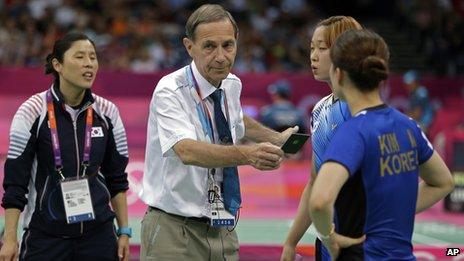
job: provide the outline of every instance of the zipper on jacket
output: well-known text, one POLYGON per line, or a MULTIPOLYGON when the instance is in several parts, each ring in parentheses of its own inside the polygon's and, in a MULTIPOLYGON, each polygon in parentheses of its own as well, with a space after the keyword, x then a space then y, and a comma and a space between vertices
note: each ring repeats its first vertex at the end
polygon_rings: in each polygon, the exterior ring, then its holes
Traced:
MULTIPOLYGON (((74 138, 75 142, 76 152, 77 173, 76 177, 79 178, 80 168, 80 162, 78 142, 77 131, 77 120, 80 113, 81 112, 79 112, 76 117, 76 119, 73 119, 74 138)), ((80 222, 80 233, 82 236, 83 232, 83 222, 80 222)))
MULTIPOLYGON (((86 106, 85 106, 81 109, 80 109, 75 118, 71 117, 73 125, 74 131, 74 137, 76 150, 77 170, 77 176, 75 177, 79 178, 80 170, 80 161, 79 148, 77 130, 77 122, 80 114, 84 111, 86 111, 89 106, 91 106, 91 104, 86 106)), ((69 115, 69 112, 68 113, 69 115)))
POLYGON ((77 133, 77 119, 75 120, 73 119, 74 136, 76 151, 77 169, 77 173, 76 177, 78 178, 79 177, 80 169, 80 164, 79 149, 77 133))
POLYGON ((42 194, 40 198, 40 205, 39 209, 41 212, 42 208, 42 205, 45 193, 46 193, 47 188, 49 179, 49 175, 47 175, 45 182, 44 188, 42 192, 42 194))
POLYGON ((69 111, 66 111, 69 115, 72 121, 74 130, 74 142, 76 146, 76 157, 77 173, 76 177, 79 178, 80 168, 79 146, 79 140, 77 137, 77 121, 79 118, 79 114, 80 116, 83 111, 87 111, 87 107, 88 108, 93 105, 90 104, 86 106, 85 105, 82 109, 81 108, 74 119, 69 111))
MULTIPOLYGON (((75 119, 72 119, 74 131, 74 137, 76 150, 77 168, 77 176, 75 177, 79 178, 80 170, 80 164, 79 149, 77 133, 77 121, 79 117, 80 113, 88 108, 88 106, 84 106, 86 107, 80 110, 79 111, 76 116, 75 119)), ((84 230, 83 222, 80 222, 80 230, 81 236, 83 233, 83 228, 84 230)))
MULTIPOLYGON (((92 103, 89 103, 81 109, 79 111, 75 117, 76 118, 72 117, 71 113, 65 109, 66 113, 67 112, 70 117, 72 121, 74 132, 74 138, 76 150, 76 157, 77 163, 76 161, 77 169, 77 173, 76 177, 79 178, 80 168, 79 146, 78 142, 77 131, 77 121, 81 112, 86 110, 89 106, 92 106, 92 103)), ((80 222, 81 226, 80 230, 81 236, 83 233, 83 222, 80 222)))

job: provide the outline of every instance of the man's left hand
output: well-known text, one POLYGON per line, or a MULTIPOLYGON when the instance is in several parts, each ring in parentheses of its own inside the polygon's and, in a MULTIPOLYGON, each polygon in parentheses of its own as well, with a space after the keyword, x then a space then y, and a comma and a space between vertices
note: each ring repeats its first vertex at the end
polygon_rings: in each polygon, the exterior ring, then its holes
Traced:
POLYGON ((293 133, 297 133, 299 129, 298 125, 293 127, 287 128, 285 131, 281 132, 279 136, 280 136, 278 141, 274 145, 281 147, 293 133))
POLYGON ((124 261, 129 261, 129 237, 126 235, 120 235, 118 238, 118 254, 119 260, 124 261))

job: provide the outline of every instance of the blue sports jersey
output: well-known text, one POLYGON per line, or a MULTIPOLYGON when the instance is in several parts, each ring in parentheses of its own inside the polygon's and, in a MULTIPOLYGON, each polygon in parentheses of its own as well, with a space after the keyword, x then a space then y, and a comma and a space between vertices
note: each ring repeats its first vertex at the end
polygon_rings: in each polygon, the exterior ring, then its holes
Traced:
POLYGON ((361 111, 341 126, 335 134, 324 156, 324 162, 335 161, 346 167, 350 175, 350 179, 357 173, 361 173, 365 196, 366 206, 366 212, 364 232, 367 238, 364 244, 364 260, 414 260, 411 241, 413 230, 418 188, 418 181, 419 165, 428 160, 434 152, 432 146, 418 126, 416 122, 396 110, 385 105, 381 105, 361 111))
MULTIPOLYGON (((312 144, 316 172, 318 172, 322 164, 323 156, 337 128, 343 124, 347 120, 351 118, 351 113, 346 103, 334 97, 332 93, 319 101, 315 106, 312 112, 311 122, 312 144)), ((361 178, 354 179, 344 186, 335 205, 335 213, 334 222, 338 233, 346 236, 357 237, 362 236, 362 232, 364 225, 364 219, 360 218, 363 214, 365 208, 362 200, 363 194, 358 192, 361 185, 361 178), (351 202, 362 202, 357 204, 351 202)), ((344 250, 340 255, 339 260, 352 260, 350 261, 362 260, 362 247, 358 245, 344 250)), ((318 241, 316 241, 316 260, 327 261, 331 260, 328 250, 318 241)))
POLYGON ((319 101, 315 106, 312 112, 311 120, 312 146, 315 162, 316 172, 318 172, 322 164, 322 158, 337 127, 351 117, 349 109, 346 103, 338 99, 334 99, 333 94, 330 94, 319 101))

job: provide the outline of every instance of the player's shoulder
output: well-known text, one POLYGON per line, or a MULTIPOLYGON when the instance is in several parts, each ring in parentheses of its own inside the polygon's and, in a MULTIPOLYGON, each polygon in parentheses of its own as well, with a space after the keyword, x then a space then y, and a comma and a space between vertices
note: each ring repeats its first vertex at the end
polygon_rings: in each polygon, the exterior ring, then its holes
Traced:
POLYGON ((18 109, 14 117, 18 120, 24 120, 31 127, 34 122, 41 114, 46 112, 46 91, 39 93, 33 95, 21 104, 18 109))
POLYGON ((344 122, 343 126, 352 130, 360 131, 362 130, 364 125, 371 125, 369 124, 371 121, 371 117, 377 117, 371 113, 367 110, 362 110, 346 121, 344 122))
POLYGON ((343 121, 342 127, 345 128, 349 129, 353 131, 360 131, 364 128, 361 127, 366 123, 366 117, 365 119, 364 115, 359 115, 361 116, 351 118, 344 122, 343 121))
POLYGON ((332 92, 331 94, 328 95, 319 100, 314 107, 312 111, 312 113, 315 113, 320 111, 327 106, 332 104, 333 96, 332 92))
POLYGON ((398 122, 401 126, 405 126, 409 127, 417 125, 415 121, 408 116, 404 114, 396 109, 389 106, 383 103, 383 105, 363 110, 354 115, 349 121, 351 125, 355 125, 360 127, 360 129, 367 129, 377 124, 382 124, 382 121, 377 120, 380 118, 387 118, 389 121, 394 120, 398 125, 398 122))
POLYGON ((416 126, 418 124, 415 120, 408 116, 396 109, 391 107, 387 107, 389 108, 388 113, 389 113, 388 117, 404 123, 408 125, 416 126))
POLYGON ((119 111, 117 107, 113 102, 94 93, 92 93, 93 98, 95 102, 94 104, 94 108, 97 108, 97 112, 101 113, 102 115, 114 120, 118 117, 119 113, 119 111))

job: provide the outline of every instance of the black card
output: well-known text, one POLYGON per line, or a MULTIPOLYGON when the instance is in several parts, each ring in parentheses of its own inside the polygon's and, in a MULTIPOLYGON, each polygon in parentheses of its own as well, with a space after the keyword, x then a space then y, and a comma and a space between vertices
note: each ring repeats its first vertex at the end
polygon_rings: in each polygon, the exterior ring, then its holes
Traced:
POLYGON ((310 136, 306 134, 294 133, 287 140, 281 148, 284 152, 284 153, 293 154, 297 153, 302 147, 308 139, 309 137, 310 136))

